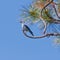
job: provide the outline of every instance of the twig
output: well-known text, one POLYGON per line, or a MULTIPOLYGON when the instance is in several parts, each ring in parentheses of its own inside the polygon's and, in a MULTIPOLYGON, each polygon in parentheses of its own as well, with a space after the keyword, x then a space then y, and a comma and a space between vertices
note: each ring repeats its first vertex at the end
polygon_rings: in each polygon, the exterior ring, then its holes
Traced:
MULTIPOLYGON (((50 4, 54 1, 52 0, 44 6, 41 11, 41 17, 43 17, 42 14, 43 10, 50 4)), ((43 33, 45 34, 47 28, 47 24, 45 22, 44 26, 45 24, 44 31, 43 33)))
POLYGON ((52 5, 58 18, 60 19, 60 15, 59 17, 56 9, 54 5, 52 5))
POLYGON ((60 36, 60 34, 58 33, 48 33, 41 36, 31 36, 27 35, 25 31, 23 31, 24 35, 29 38, 35 39, 42 38, 50 36, 60 36))
POLYGON ((50 17, 47 13, 46 15, 50 18, 48 19, 51 19, 51 23, 60 24, 60 20, 56 19, 54 19, 51 15, 50 17))

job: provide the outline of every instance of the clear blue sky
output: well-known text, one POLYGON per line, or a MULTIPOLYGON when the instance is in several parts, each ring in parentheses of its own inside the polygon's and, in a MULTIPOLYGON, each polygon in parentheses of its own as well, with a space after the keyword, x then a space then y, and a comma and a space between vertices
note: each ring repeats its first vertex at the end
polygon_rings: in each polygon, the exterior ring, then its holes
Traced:
POLYGON ((22 5, 24 5, 31 2, 28 0, 0 0, 0 60, 60 60, 60 50, 59 46, 58 48, 53 45, 53 38, 49 39, 51 38, 47 39, 48 38, 42 39, 34 39, 36 40, 32 39, 26 38, 23 34, 21 30, 21 24, 19 22, 19 18, 20 18, 19 14, 20 14, 19 10, 21 6, 22 5))

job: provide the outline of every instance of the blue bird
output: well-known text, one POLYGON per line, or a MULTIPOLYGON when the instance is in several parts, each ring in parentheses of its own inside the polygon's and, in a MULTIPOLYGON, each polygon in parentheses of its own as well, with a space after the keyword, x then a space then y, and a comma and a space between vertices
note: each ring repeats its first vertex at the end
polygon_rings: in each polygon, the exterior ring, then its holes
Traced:
POLYGON ((24 21, 20 21, 21 24, 22 22, 22 28, 24 32, 29 32, 33 37, 34 35, 30 28, 25 24, 24 25, 25 22, 24 21))

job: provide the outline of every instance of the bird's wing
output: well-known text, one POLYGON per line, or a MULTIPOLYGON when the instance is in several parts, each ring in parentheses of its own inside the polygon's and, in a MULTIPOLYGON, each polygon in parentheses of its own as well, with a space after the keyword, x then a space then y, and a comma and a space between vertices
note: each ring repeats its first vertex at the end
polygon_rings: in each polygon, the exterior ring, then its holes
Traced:
POLYGON ((30 32, 33 37, 34 35, 30 28, 26 25, 25 24, 26 29, 30 32))

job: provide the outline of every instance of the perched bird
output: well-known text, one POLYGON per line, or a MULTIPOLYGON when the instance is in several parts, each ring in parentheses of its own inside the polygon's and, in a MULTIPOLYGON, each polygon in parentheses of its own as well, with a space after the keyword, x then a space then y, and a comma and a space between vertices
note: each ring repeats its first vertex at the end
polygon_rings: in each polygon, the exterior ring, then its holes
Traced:
POLYGON ((25 24, 24 25, 25 22, 24 21, 20 21, 21 24, 22 22, 22 28, 24 32, 29 32, 33 37, 34 35, 30 28, 25 24))

